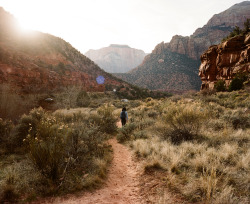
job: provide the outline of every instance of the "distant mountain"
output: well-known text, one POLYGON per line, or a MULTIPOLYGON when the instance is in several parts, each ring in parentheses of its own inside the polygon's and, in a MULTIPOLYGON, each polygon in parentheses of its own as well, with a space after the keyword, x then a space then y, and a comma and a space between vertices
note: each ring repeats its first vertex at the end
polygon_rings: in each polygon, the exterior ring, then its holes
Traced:
POLYGON ((233 29, 236 26, 242 27, 247 18, 250 18, 250 1, 246 1, 241 3, 236 4, 225 11, 212 17, 205 26, 196 30, 193 35, 186 37, 175 35, 169 43, 162 42, 156 46, 152 53, 145 57, 143 63, 126 74, 114 74, 122 79, 136 85, 154 90, 179 91, 185 91, 193 89, 195 90, 199 90, 201 83, 201 81, 198 76, 198 72, 200 61, 200 55, 212 45, 220 43, 222 39, 228 35, 233 29))
POLYGON ((126 45, 121 45, 111 44, 109 47, 105 47, 97 50, 90 50, 84 54, 96 63, 104 70, 107 72, 112 73, 123 73, 127 72, 141 64, 143 60, 146 55, 144 51, 132 48, 126 45))
POLYGON ((57 37, 39 32, 22 33, 18 30, 16 21, 14 17, 2 8, 0 8, 0 84, 8 83, 13 87, 19 88, 25 92, 34 92, 59 89, 68 86, 79 86, 88 91, 106 91, 105 87, 111 87, 129 86, 128 84, 103 71, 95 63, 75 49, 68 43, 57 37))
POLYGON ((199 67, 199 61, 191 59, 184 55, 178 53, 174 53, 166 49, 165 49, 158 53, 156 48, 150 55, 146 56, 142 64, 136 68, 129 72, 124 74, 114 74, 115 76, 120 77, 124 80, 139 85, 139 86, 153 90, 157 90, 173 92, 181 92, 184 90, 190 90, 194 89, 198 90, 200 87, 200 79, 196 70, 192 67, 199 67))

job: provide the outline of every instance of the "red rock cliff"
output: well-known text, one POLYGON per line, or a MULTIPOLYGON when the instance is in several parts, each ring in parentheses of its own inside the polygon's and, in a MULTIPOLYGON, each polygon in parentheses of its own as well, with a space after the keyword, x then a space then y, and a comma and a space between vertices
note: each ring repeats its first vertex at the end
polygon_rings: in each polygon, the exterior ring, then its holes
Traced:
POLYGON ((170 42, 165 44, 165 47, 169 49, 173 52, 175 52, 186 55, 191 58, 198 60, 200 56, 209 46, 219 44, 223 38, 229 34, 236 25, 242 28, 246 19, 250 18, 250 1, 246 1, 241 3, 233 5, 233 6, 223 12, 214 15, 208 22, 208 23, 201 28, 198 28, 191 36, 185 37, 179 35, 175 35, 170 42))
POLYGON ((239 72, 245 72, 250 73, 250 34, 243 36, 237 36, 226 41, 218 45, 212 46, 203 54, 201 56, 201 64, 199 68, 199 75, 202 81, 201 89, 213 89, 216 81, 221 79, 225 80, 227 87, 234 76, 239 72))

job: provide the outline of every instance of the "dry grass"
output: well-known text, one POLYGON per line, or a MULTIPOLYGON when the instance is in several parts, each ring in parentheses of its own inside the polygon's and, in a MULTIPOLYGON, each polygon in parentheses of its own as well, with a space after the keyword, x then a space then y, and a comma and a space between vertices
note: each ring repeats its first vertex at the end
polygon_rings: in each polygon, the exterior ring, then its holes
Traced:
MULTIPOLYGON (((155 111, 162 110, 159 114, 163 117, 157 117, 155 125, 147 129, 148 138, 131 141, 130 145, 137 156, 144 158, 145 169, 152 168, 156 166, 164 169, 166 173, 164 179, 169 188, 174 192, 181 194, 189 202, 220 203, 249 203, 250 179, 250 153, 249 149, 250 135, 250 130, 248 125, 249 115, 248 102, 250 97, 245 93, 241 94, 235 93, 229 93, 230 100, 223 94, 213 95, 213 102, 204 102, 198 97, 188 100, 180 98, 163 101, 156 107, 151 107, 149 111, 155 111), (194 137, 189 141, 183 141, 176 144, 172 139, 166 136, 171 131, 173 137, 177 137, 172 131, 173 128, 184 128, 185 124, 193 126, 196 125, 194 129, 199 129, 199 138, 194 137), (237 99, 244 97, 244 102, 239 103, 237 99), (180 110, 187 110, 182 117, 180 110), (233 121, 239 122, 237 127, 233 121), (246 123, 242 123, 242 119, 243 117, 246 123), (184 115, 188 113, 188 118, 184 115), (167 115, 165 121, 163 118, 167 115)), ((135 116, 140 115, 140 106, 137 113, 134 113, 135 116)), ((160 202, 164 202, 164 197, 162 197, 160 202)))

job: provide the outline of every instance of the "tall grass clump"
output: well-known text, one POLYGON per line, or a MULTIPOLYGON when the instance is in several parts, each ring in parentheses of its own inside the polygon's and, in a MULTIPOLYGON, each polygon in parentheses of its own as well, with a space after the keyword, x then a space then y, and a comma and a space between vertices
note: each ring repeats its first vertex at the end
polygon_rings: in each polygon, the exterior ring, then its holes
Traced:
POLYGON ((185 106, 176 104, 176 105, 169 107, 165 116, 165 121, 169 128, 164 137, 166 138, 170 138, 170 139, 174 144, 178 144, 182 142, 183 141, 188 141, 196 139, 198 135, 202 125, 206 117, 206 113, 205 113, 204 109, 198 107, 190 106, 185 106))

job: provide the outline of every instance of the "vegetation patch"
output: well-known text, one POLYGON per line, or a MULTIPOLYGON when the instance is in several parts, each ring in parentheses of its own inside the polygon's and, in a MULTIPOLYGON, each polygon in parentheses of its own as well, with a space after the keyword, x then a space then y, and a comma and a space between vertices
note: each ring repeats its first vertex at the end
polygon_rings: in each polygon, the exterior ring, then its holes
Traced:
POLYGON ((106 142, 109 137, 109 133, 114 133, 116 130, 116 120, 112 114, 113 110, 108 106, 103 106, 93 113, 72 113, 64 114, 59 112, 55 113, 46 112, 43 108, 34 109, 27 115, 23 115, 17 124, 15 125, 8 121, 0 119, 0 131, 4 133, 4 139, 10 142, 1 143, 0 150, 1 161, 0 180, 0 195, 1 202, 11 202, 22 199, 32 200, 39 196, 58 195, 85 189, 98 187, 106 177, 108 165, 111 159, 111 146, 106 142))
MULTIPOLYGON (((249 168, 250 170, 249 149, 250 135, 248 123, 249 117, 248 109, 249 105, 249 94, 243 91, 239 92, 221 93, 216 93, 207 95, 199 94, 180 96, 177 101, 175 97, 159 101, 154 100, 155 106, 139 107, 133 111, 133 121, 150 119, 152 115, 147 113, 158 112, 159 116, 154 119, 154 125, 142 128, 147 132, 147 137, 143 138, 136 137, 132 137, 129 144, 139 158, 143 159, 146 174, 155 175, 151 180, 158 180, 156 176, 160 170, 164 172, 158 184, 163 186, 161 192, 169 190, 178 194, 188 202, 217 203, 248 203, 249 199, 249 168)), ((156 194, 164 204, 168 200, 162 193, 156 194)))

